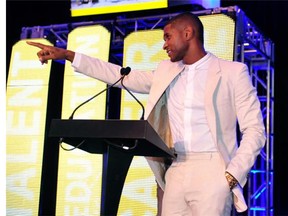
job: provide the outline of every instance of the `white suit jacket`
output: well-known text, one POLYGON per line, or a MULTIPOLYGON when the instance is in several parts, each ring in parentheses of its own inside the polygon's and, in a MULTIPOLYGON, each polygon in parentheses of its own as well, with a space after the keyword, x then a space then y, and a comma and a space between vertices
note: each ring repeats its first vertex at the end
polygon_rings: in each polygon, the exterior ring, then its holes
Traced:
MULTIPOLYGON (((240 185, 233 189, 234 198, 234 202, 237 212, 245 211, 247 207, 242 192, 242 188, 245 184, 247 180, 247 176, 258 155, 265 144, 265 129, 256 90, 252 85, 247 66, 239 62, 233 62, 220 59, 212 55, 213 60, 208 71, 205 94, 205 109, 208 125, 210 129, 215 143, 226 165, 226 170, 234 176, 238 181, 240 185), (236 130, 237 120, 242 136, 239 146, 237 142, 237 134, 236 130)), ((169 59, 160 63, 155 71, 148 71, 132 70, 124 80, 125 86, 134 92, 150 94, 149 95, 145 112, 145 119, 147 119, 169 147, 173 149, 173 143, 170 131, 165 91, 174 78, 183 71, 185 66, 181 61, 172 63, 169 59)), ((111 84, 120 78, 120 66, 102 61, 82 54, 76 54, 75 58, 72 65, 76 71, 111 84)), ((166 171, 164 163, 161 160, 153 158, 146 158, 159 184, 164 191, 165 184, 164 177, 166 171)))

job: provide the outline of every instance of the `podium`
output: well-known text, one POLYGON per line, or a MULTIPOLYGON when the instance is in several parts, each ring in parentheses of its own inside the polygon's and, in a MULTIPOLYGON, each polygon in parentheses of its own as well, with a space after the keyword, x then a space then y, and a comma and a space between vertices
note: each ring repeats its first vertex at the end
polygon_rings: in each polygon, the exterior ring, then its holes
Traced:
POLYGON ((49 136, 53 138, 62 138, 63 142, 87 152, 95 154, 103 154, 103 166, 101 196, 101 204, 100 215, 117 215, 118 208, 122 191, 127 173, 134 156, 172 157, 175 157, 173 151, 167 147, 163 141, 152 127, 147 120, 66 120, 54 119, 51 123, 49 136))

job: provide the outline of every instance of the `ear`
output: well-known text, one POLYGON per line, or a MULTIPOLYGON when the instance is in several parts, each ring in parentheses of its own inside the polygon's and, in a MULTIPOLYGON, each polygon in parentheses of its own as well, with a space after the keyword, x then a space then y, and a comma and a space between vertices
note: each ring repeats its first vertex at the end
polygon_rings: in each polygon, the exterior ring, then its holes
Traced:
POLYGON ((193 38, 194 36, 194 30, 191 26, 187 26, 186 28, 185 26, 184 32, 186 40, 189 40, 193 38))

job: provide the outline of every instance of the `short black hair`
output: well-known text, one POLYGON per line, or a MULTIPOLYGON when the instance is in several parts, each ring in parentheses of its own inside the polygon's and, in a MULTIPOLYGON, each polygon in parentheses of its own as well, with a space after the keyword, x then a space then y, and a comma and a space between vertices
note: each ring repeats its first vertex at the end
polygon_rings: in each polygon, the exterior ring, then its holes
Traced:
POLYGON ((180 14, 179 14, 174 17, 173 17, 166 23, 164 27, 170 24, 172 25, 178 22, 178 21, 182 21, 184 20, 191 24, 195 28, 196 32, 196 34, 199 40, 204 44, 204 28, 202 23, 198 16, 190 12, 184 12, 180 14))

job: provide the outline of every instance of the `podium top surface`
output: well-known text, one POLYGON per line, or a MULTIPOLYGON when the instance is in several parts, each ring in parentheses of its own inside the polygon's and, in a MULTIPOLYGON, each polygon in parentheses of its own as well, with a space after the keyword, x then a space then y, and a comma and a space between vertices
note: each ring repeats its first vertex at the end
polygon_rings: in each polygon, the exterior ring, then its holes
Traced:
POLYGON ((50 126, 49 137, 59 138, 63 138, 64 142, 73 146, 76 146, 84 140, 83 144, 79 146, 79 148, 90 153, 95 153, 102 154, 106 152, 108 146, 117 148, 122 151, 138 156, 176 157, 171 149, 170 150, 152 127, 147 120, 73 120, 53 119, 50 126))

